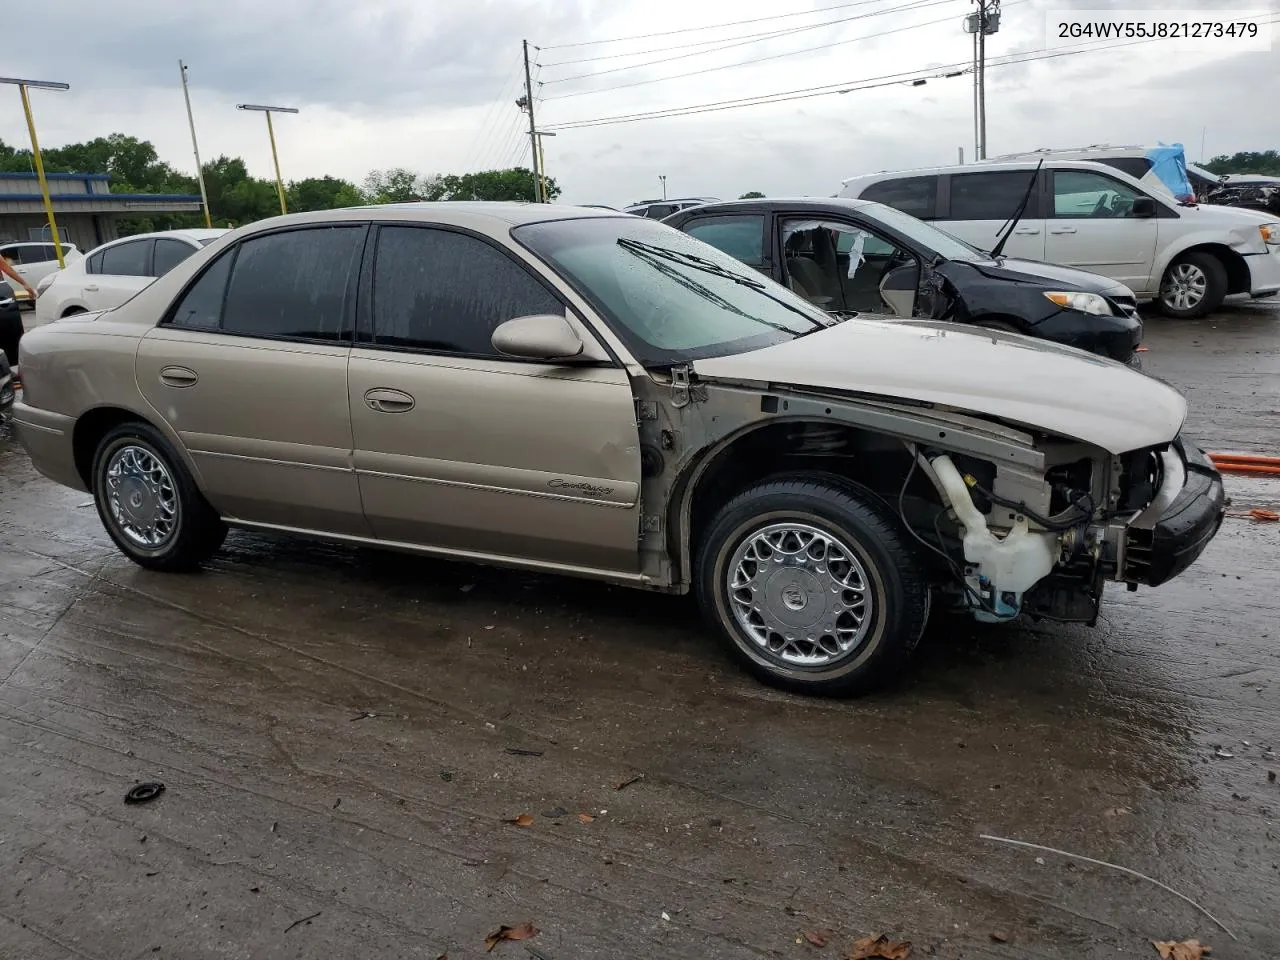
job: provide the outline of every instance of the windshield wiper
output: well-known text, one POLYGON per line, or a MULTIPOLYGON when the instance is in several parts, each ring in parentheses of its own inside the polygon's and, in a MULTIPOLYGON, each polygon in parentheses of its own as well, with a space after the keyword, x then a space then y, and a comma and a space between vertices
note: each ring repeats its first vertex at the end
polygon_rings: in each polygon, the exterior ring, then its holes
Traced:
POLYGON ((1038 176, 1043 163, 1042 157, 1033 174, 1021 201, 1010 221, 1008 221, 1007 228, 1000 236, 996 244, 989 253, 992 259, 998 260, 1007 241, 1013 232, 1024 213, 1027 207, 1038 180, 1038 176))
MULTIPOLYGON (((814 329, 824 329, 838 321, 823 322, 808 312, 770 293, 764 283, 741 275, 727 269, 709 259, 693 254, 622 237, 616 241, 619 246, 637 255, 660 259, 688 267, 716 276, 727 279, 756 291, 814 324, 814 329)), ((804 331, 789 331, 800 337, 814 330, 804 331)))

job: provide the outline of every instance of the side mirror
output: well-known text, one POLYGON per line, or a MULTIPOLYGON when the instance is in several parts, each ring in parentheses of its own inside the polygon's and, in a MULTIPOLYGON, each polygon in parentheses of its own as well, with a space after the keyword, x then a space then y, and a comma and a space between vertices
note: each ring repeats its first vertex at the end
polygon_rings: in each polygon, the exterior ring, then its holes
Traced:
POLYGON ((518 317, 504 322, 495 329, 491 339, 493 347, 501 354, 527 359, 550 361, 572 359, 582 354, 585 348, 582 339, 564 316, 544 314, 518 317))
POLYGON ((1155 216, 1157 212, 1156 202, 1150 197, 1143 196, 1135 198, 1133 202, 1131 210, 1132 214, 1135 218, 1150 218, 1155 216))

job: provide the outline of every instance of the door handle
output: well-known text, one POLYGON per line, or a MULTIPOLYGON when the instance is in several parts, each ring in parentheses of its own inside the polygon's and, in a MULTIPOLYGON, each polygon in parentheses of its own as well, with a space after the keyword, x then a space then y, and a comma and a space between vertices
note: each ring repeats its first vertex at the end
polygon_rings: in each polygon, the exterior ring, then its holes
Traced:
POLYGON ((1073 234, 1077 233, 1077 229, 1074 227, 1058 227, 1049 229, 1051 234, 1073 234))
POLYGON ((195 371, 185 367, 177 366, 166 366, 159 372, 159 379, 166 385, 179 388, 194 386, 198 381, 198 375, 195 371))
POLYGON ((88 284, 83 287, 84 290, 88 292, 98 292, 100 288, 95 284, 88 284))
POLYGON ((376 412, 389 413, 403 413, 412 410, 416 401, 411 395, 402 391, 390 388, 374 388, 367 391, 364 395, 364 399, 367 406, 376 412))
POLYGON ((1037 227, 1019 227, 1014 230, 1014 235, 1038 235, 1041 230, 1037 227))

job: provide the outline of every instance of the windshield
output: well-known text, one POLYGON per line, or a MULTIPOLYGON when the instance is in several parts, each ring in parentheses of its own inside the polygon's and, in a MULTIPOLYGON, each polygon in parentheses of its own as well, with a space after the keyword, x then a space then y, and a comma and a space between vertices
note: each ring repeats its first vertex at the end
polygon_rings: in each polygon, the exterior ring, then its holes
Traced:
POLYGON ((515 228, 512 236, 546 262, 601 313, 642 365, 667 366, 702 358, 740 353, 789 340, 831 325, 833 319, 783 287, 713 247, 660 223, 633 217, 601 217, 529 224, 515 228))
POLYGON ((987 258, 987 254, 957 238, 927 223, 887 205, 870 202, 861 212, 949 260, 964 261, 987 258))

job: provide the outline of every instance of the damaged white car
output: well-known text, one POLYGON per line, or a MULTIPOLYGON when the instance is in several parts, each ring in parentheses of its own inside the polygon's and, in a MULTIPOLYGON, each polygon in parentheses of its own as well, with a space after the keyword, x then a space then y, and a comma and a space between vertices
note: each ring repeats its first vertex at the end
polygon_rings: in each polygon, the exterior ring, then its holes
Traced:
POLYGON ((38 470, 66 485, 92 491, 107 532, 135 562, 160 570, 189 569, 216 551, 232 525, 582 576, 671 593, 694 592, 730 650, 759 677, 806 692, 847 693, 890 680, 916 646, 932 607, 944 602, 989 622, 1027 616, 1093 623, 1107 582, 1156 586, 1188 567, 1216 533, 1224 513, 1222 480, 1197 448, 1180 436, 1187 405, 1174 389, 1118 363, 1028 337, 932 322, 834 317, 716 249, 655 221, 600 211, 530 205, 443 203, 327 211, 266 220, 221 237, 114 311, 63 319, 33 331, 21 342, 25 397, 14 408, 20 435, 38 470))

